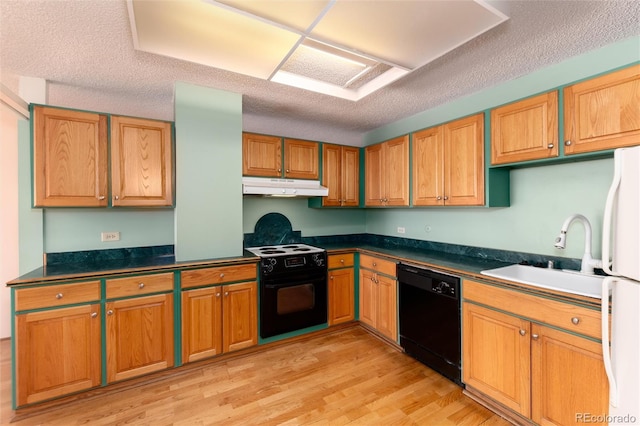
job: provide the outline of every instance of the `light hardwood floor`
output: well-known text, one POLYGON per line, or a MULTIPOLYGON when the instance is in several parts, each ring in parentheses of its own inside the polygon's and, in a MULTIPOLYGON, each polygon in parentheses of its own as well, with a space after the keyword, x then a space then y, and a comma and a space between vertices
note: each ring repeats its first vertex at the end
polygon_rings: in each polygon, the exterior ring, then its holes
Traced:
MULTIPOLYGON (((358 325, 332 333, 321 335, 236 358, 218 361, 184 373, 132 388, 75 401, 54 410, 12 423, 16 425, 75 425, 79 424, 112 425, 130 424, 141 425, 329 425, 509 425, 506 421, 462 394, 461 388, 394 348, 382 342, 358 325)), ((14 414, 10 408, 10 341, 1 341, 1 423, 6 424, 14 414)))

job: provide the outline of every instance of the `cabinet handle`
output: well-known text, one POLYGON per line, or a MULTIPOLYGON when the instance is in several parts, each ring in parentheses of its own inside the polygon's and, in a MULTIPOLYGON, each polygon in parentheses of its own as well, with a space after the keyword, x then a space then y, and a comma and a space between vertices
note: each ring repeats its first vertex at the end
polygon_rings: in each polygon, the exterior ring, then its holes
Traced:
POLYGON ((281 168, 278 168, 277 172, 278 170, 278 173, 281 173, 282 169, 281 171, 281 168))
POLYGON ((90 318, 95 318, 99 315, 95 312, 92 312, 90 316, 92 317, 90 318))
POLYGON ((286 169, 286 173, 289 173, 291 171, 288 169, 286 169))
POLYGON ((526 334, 526 330, 522 329, 521 330, 520 328, 519 333, 521 336, 525 336, 526 334))
POLYGON ((445 201, 448 200, 448 196, 444 196, 444 199, 445 201))
POLYGON ((344 259, 340 259, 340 263, 344 264, 344 259))
POLYGON ((443 199, 442 198, 441 196, 437 196, 436 198, 438 201, 443 199))
POLYGON ((216 297, 220 297, 221 295, 221 294, 219 291, 217 294, 216 292, 216 297))
POLYGON ((105 196, 101 195, 99 196, 98 197, 99 200, 104 200, 105 198, 105 196))
POLYGON ((572 141, 570 140, 568 140, 564 142, 565 146, 570 146, 572 143, 572 141))
POLYGON ((548 149, 550 149, 554 148, 554 144, 553 143, 549 143, 547 146, 548 149))
POLYGON ((225 292, 224 295, 226 297, 230 294, 227 292, 225 292))
POLYGON ((224 273, 220 273, 220 278, 224 278, 225 274, 224 273))
POLYGON ((115 195, 114 198, 115 200, 119 200, 119 196, 117 195, 115 195))
POLYGON ((146 285, 142 282, 138 284, 138 288, 141 289, 143 289, 145 286, 146 285))
POLYGON ((111 314, 112 316, 114 312, 113 311, 113 310, 108 310, 107 313, 107 315, 111 316, 111 314))
POLYGON ((57 300, 58 298, 58 300, 63 298, 63 294, 61 293, 59 293, 55 296, 57 300))
POLYGON ((333 280, 334 278, 334 276, 330 276, 330 279, 333 280))
POLYGON ((571 317, 571 321, 574 325, 578 325, 580 322, 580 318, 578 317, 573 317, 572 319, 571 317))
POLYGON ((539 336, 538 334, 532 334, 532 339, 534 340, 538 340, 539 336))
POLYGON ((376 264, 378 263, 374 262, 371 264, 375 267, 378 265, 376 264))

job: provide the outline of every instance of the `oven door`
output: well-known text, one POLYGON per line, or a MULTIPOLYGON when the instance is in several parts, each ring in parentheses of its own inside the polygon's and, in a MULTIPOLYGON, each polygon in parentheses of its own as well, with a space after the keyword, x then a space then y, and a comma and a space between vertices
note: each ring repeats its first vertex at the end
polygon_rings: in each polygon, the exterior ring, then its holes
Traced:
POLYGON ((311 276, 302 274, 287 277, 280 277, 276 279, 265 278, 261 280, 260 311, 260 337, 265 338, 309 327, 327 322, 327 280, 326 273, 311 276))

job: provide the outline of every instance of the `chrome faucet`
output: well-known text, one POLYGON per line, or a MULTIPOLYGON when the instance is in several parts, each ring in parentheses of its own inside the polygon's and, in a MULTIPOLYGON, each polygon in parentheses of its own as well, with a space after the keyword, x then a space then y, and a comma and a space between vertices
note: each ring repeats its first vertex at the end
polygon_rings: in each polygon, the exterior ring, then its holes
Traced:
POLYGON ((554 247, 561 249, 565 249, 566 243, 566 236, 569 226, 574 220, 578 220, 582 222, 585 229, 585 251, 582 259, 580 272, 586 274, 594 274, 594 267, 602 268, 602 261, 598 259, 593 259, 591 254, 592 232, 591 224, 587 218, 580 214, 575 214, 568 217, 563 224, 559 235, 555 240, 554 247))

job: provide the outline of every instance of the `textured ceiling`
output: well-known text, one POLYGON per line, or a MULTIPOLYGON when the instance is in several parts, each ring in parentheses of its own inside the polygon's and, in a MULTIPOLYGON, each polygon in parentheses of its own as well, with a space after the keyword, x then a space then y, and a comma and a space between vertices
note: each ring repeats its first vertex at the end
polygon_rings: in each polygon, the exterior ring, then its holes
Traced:
MULTIPOLYGON (((126 3, 122 0, 0 0, 0 82, 17 92, 17 76, 39 77, 49 81, 48 103, 75 108, 173 120, 173 83, 181 81, 243 94, 243 126, 245 130, 340 143, 360 144, 362 133, 505 81, 517 78, 565 59, 632 36, 640 35, 640 1, 487 1, 511 19, 407 76, 355 103, 205 66, 134 50, 126 3)), ((419 39, 406 43, 421 43, 419 39)))

